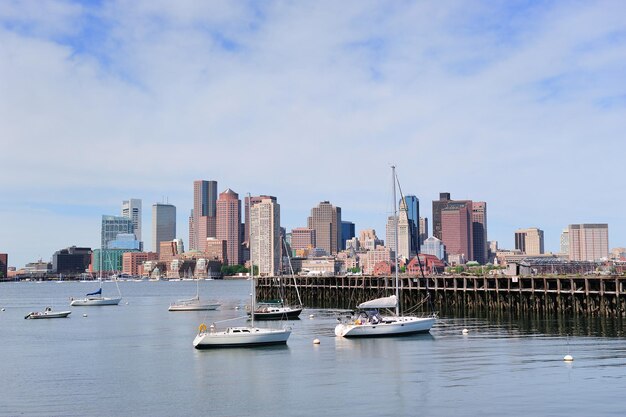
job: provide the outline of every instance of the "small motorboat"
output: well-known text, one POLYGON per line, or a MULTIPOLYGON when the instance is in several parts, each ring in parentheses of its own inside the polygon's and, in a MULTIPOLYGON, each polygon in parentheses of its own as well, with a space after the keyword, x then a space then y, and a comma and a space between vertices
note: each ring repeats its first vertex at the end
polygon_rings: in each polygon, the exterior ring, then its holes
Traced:
POLYGON ((25 316, 25 319, 45 319, 60 318, 64 318, 68 317, 71 313, 71 311, 63 311, 57 312, 53 311, 51 307, 46 307, 43 312, 31 312, 25 316))

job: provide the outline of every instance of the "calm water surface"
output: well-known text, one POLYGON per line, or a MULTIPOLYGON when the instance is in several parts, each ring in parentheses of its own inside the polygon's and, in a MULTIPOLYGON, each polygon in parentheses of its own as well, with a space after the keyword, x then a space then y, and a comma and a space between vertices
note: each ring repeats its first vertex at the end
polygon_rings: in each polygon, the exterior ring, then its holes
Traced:
MULTIPOLYGON (((462 319, 442 317, 431 334, 389 339, 348 340, 334 337, 335 315, 332 311, 305 309, 301 320, 289 322, 294 330, 286 347, 197 351, 191 345, 199 324, 240 316, 249 294, 249 281, 201 281, 201 297, 221 301, 221 310, 210 312, 167 312, 170 301, 195 295, 196 283, 188 281, 172 282, 121 282, 122 304, 112 307, 69 307, 69 297, 79 297, 98 287, 93 283, 0 283, 0 335, 1 415, 56 416, 386 416, 497 416, 550 415, 559 416, 626 415, 626 343, 621 322, 608 320, 522 320, 483 318, 462 319), (72 309, 70 319, 23 320, 28 312, 41 310, 49 304, 57 310, 72 309), (576 359, 571 365, 561 360, 568 352, 576 359), (320 338, 321 345, 313 345, 314 338, 320 338), (470 334, 462 335, 462 328, 467 328, 470 334)), ((105 295, 116 293, 114 283, 103 283, 105 295)))

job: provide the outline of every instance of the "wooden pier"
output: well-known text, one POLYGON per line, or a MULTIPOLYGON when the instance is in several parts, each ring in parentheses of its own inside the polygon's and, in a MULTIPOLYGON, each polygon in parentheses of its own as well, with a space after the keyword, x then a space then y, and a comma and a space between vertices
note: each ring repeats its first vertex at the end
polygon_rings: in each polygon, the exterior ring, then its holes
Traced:
MULTIPOLYGON (((421 310, 427 313, 433 309, 442 313, 456 314, 486 312, 506 312, 516 314, 536 313, 545 315, 564 314, 614 317, 626 317, 626 276, 534 276, 530 277, 480 276, 431 276, 424 278, 401 276, 400 281, 400 295, 402 306, 409 307, 423 303, 421 310)), ((290 277, 260 277, 257 286, 259 299, 279 298, 281 285, 285 292, 285 298, 291 302, 297 301, 295 284, 300 292, 304 305, 308 307, 349 309, 366 300, 393 294, 395 290, 393 276, 337 276, 323 277, 299 276, 294 279, 290 277)))

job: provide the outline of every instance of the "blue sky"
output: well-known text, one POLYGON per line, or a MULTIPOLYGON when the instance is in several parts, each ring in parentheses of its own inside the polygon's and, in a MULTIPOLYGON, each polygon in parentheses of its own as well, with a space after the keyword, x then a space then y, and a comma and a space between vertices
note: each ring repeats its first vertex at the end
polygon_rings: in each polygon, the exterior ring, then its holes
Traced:
POLYGON ((187 242, 187 217, 192 205, 192 182, 196 179, 217 179, 220 191, 231 188, 241 194, 275 194, 281 203, 283 227, 304 226, 311 207, 325 199, 342 208, 344 218, 355 222, 357 230, 372 227, 383 237, 385 220, 391 209, 389 164, 396 163, 404 192, 420 197, 422 214, 430 218, 431 202, 444 190, 456 198, 488 202, 488 237, 512 248, 515 228, 536 226, 545 230, 547 250, 558 250, 559 234, 570 223, 609 222, 611 247, 626 246, 623 152, 626 113, 626 4, 620 1, 317 2, 146 1, 78 2, 45 0, 36 2, 6 1, 0 3, 0 140, 3 192, 0 197, 0 252, 9 252, 10 265, 21 266, 38 258, 49 259, 55 250, 72 245, 97 246, 101 214, 118 214, 122 199, 143 198, 144 240, 150 242, 150 205, 165 198, 178 207, 178 235, 187 242))

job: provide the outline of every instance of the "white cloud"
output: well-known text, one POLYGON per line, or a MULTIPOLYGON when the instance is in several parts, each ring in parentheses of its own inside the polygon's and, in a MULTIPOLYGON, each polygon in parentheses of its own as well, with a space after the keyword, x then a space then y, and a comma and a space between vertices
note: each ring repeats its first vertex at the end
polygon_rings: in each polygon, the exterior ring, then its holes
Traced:
MULTIPOLYGON (((534 225, 545 228, 548 248, 557 249, 559 229, 571 222, 611 220, 611 244, 618 244, 626 232, 626 225, 618 214, 625 198, 613 191, 623 175, 620 153, 624 129, 626 30, 622 2, 595 4, 570 2, 516 8, 508 3, 402 3, 352 2, 304 3, 268 2, 245 5, 235 2, 122 1, 82 7, 68 2, 46 2, 37 10, 27 2, 9 2, 0 7, 0 135, 3 163, 9 176, 1 203, 89 205, 116 212, 122 198, 143 197, 145 208, 165 194, 177 202, 180 234, 186 235, 186 217, 192 204, 191 183, 195 178, 218 179, 220 189, 278 195, 286 227, 304 225, 311 206, 326 198, 343 208, 344 218, 357 221, 357 229, 373 226, 383 235, 388 195, 388 163, 396 162, 405 192, 419 195, 423 213, 429 215, 431 202, 442 191, 451 191, 454 197, 488 201, 490 211, 489 236, 511 246, 513 228, 534 225)), ((0 249, 19 253, 21 263, 36 255, 9 241, 42 241, 41 231, 22 222, 4 220, 0 249)), ((64 247, 75 242, 81 234, 69 226, 64 247)))

